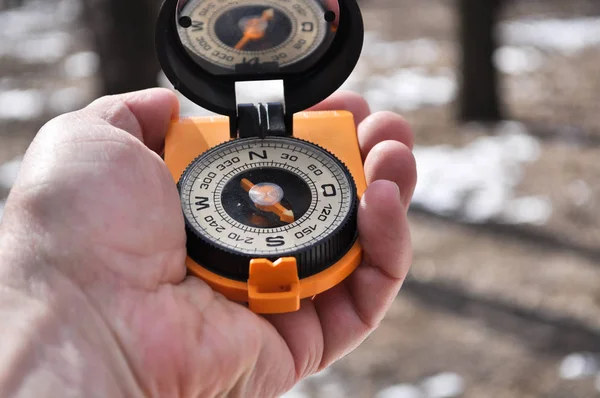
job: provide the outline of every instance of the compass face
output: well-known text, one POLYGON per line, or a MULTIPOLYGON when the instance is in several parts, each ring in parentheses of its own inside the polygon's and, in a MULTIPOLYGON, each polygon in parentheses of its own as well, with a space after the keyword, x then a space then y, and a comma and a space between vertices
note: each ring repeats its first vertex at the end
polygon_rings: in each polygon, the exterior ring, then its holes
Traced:
POLYGON ((356 200, 356 190, 351 176, 343 164, 327 152, 316 146, 296 139, 282 138, 242 139, 229 142, 210 151, 196 160, 188 169, 180 181, 180 190, 184 215, 188 225, 202 240, 207 241, 214 247, 256 258, 274 258, 297 252, 317 244, 322 240, 328 239, 349 220, 356 200))
POLYGON ((225 184, 222 195, 222 205, 227 215, 244 226, 254 229, 259 228, 265 230, 289 226, 295 219, 301 219, 312 206, 312 194, 311 187, 307 181, 292 171, 276 167, 262 167, 245 170, 236 175, 225 184))
POLYGON ((233 73, 236 69, 278 71, 299 63, 324 50, 334 34, 327 12, 319 0, 190 0, 185 4, 177 18, 177 28, 181 42, 192 58, 210 69, 218 68, 223 72, 233 73))

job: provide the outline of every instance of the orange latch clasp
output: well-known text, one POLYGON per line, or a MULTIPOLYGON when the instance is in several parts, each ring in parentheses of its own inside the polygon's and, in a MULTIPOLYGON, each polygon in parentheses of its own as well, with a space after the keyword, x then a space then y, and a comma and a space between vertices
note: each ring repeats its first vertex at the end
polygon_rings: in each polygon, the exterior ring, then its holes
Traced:
POLYGON ((248 287, 249 309, 255 313, 270 314, 299 311, 300 307, 300 283, 297 268, 296 258, 291 257, 289 258, 281 258, 274 263, 265 259, 255 259, 251 260, 248 287))

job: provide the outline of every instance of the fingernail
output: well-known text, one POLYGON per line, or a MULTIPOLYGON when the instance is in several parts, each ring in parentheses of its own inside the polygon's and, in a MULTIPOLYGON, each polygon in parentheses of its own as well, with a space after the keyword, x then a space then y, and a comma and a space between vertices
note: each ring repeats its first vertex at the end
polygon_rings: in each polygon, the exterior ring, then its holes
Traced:
POLYGON ((393 189, 398 200, 402 202, 403 201, 399 186, 394 182, 389 180, 379 180, 372 183, 372 185, 377 184, 381 184, 382 186, 387 185, 391 188, 387 188, 389 189, 393 189))

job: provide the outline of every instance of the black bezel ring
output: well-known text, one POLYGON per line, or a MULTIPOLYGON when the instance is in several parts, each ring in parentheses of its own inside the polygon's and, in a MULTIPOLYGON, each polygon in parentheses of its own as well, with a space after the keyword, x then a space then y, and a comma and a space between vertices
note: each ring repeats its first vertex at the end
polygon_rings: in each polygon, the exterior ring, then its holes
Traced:
MULTIPOLYGON (((272 140, 292 143, 298 141, 324 154, 339 167, 348 179, 351 200, 348 212, 335 230, 310 246, 283 252, 265 258, 273 262, 282 257, 296 257, 299 278, 304 279, 322 272, 337 263, 352 247, 358 238, 357 220, 359 200, 356 183, 352 174, 344 162, 324 148, 311 142, 296 138, 282 137, 268 137, 272 140)), ((204 236, 202 232, 198 231, 184 214, 187 241, 186 245, 188 256, 199 265, 213 273, 232 280, 246 282, 249 277, 249 265, 253 257, 249 254, 238 252, 226 246, 218 244, 204 236)), ((238 140, 226 142, 215 147, 194 159, 182 174, 177 184, 182 207, 189 205, 182 192, 185 188, 192 172, 202 160, 240 142, 257 140, 257 138, 247 138, 238 140)))

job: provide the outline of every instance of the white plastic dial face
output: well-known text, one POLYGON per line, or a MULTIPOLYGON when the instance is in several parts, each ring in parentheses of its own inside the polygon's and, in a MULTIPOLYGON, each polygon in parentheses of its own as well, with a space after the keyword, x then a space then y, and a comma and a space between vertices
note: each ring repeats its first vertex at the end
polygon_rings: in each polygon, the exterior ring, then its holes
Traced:
POLYGON ((313 53, 325 39, 328 27, 324 17, 325 11, 319 0, 190 0, 179 15, 178 32, 183 45, 193 54, 210 63, 228 69, 233 69, 237 64, 276 63, 281 68, 298 62, 313 53))
POLYGON ((350 178, 337 161, 326 152, 315 146, 294 139, 268 138, 235 140, 198 159, 182 180, 180 188, 184 214, 193 229, 217 246, 250 256, 267 257, 306 248, 325 238, 341 226, 349 215, 353 191, 350 178))

